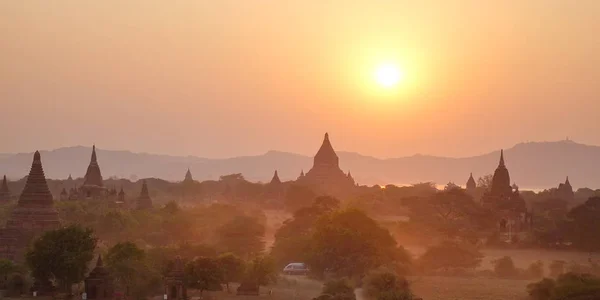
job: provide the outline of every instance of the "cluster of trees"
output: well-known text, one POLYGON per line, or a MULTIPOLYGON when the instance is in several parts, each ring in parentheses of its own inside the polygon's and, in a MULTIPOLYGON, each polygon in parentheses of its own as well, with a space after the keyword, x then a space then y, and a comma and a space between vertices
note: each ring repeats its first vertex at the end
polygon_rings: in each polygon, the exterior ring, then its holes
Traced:
POLYGON ((326 196, 316 198, 312 206, 300 209, 295 213, 293 218, 285 222, 275 235, 275 241, 272 251, 272 255, 280 266, 293 261, 301 261, 309 264, 313 273, 320 278, 326 274, 334 274, 338 277, 361 278, 371 270, 381 266, 388 265, 397 268, 403 268, 411 261, 405 250, 397 245, 390 233, 362 211, 355 209, 340 209, 339 200, 326 196))
MULTIPOLYGON (((200 205, 183 209, 175 202, 169 202, 163 207, 150 210, 129 210, 115 207, 106 201, 91 201, 62 202, 56 203, 63 225, 80 225, 84 227, 93 229, 97 237, 107 244, 114 244, 119 242, 132 241, 144 247, 161 247, 165 245, 178 245, 192 243, 198 243, 212 245, 221 252, 233 252, 241 256, 246 253, 238 253, 238 249, 246 249, 256 252, 262 250, 264 245, 259 240, 250 247, 242 247, 238 245, 232 245, 231 231, 242 230, 250 239, 261 240, 265 232, 266 217, 262 211, 254 207, 235 206, 224 204, 200 205)), ((251 241, 247 239, 241 243, 247 244, 251 241)))
MULTIPOLYGON (((201 291, 210 290, 220 290, 222 284, 229 290, 229 283, 245 281, 255 285, 265 285, 276 280, 277 271, 272 259, 257 252, 248 252, 255 254, 252 258, 244 259, 233 253, 225 253, 218 255, 218 251, 202 245, 176 247, 153 247, 146 250, 131 242, 120 242, 109 248, 104 254, 104 262, 115 281, 117 287, 131 297, 137 299, 143 299, 150 295, 162 293, 162 278, 175 268, 174 258, 176 257, 185 263, 184 276, 187 286, 201 291)), ((80 226, 72 225, 64 228, 46 232, 35 241, 26 256, 26 265, 30 275, 39 287, 49 288, 55 285, 61 291, 70 293, 73 285, 82 282, 90 269, 94 267, 93 260, 98 251, 98 240, 91 229, 86 229, 80 226)), ((5 276, 21 270, 9 261, 0 261, 0 274, 5 276)))
POLYGON ((589 274, 566 273, 566 274, 561 275, 556 279, 545 278, 538 282, 529 285, 528 290, 529 296, 534 300, 589 300, 600 299, 600 278, 589 274))

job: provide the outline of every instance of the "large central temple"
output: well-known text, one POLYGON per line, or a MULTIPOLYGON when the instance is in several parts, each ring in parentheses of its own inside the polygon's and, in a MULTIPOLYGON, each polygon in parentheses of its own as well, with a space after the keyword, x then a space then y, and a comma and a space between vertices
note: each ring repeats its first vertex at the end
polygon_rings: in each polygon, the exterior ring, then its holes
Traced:
POLYGON ((96 150, 94 144, 92 151, 90 163, 87 169, 86 173, 84 177, 84 182, 81 188, 81 193, 84 198, 103 198, 107 196, 107 189, 104 187, 103 180, 97 158, 96 150))
POLYGON ((355 187, 354 181, 350 174, 346 174, 339 168, 339 159, 331 144, 328 133, 325 133, 324 139, 320 148, 314 157, 313 166, 304 176, 300 176, 296 182, 307 185, 314 189, 317 193, 334 196, 342 198, 352 195, 355 187))
POLYGON ((59 216, 57 211, 54 206, 53 197, 48 187, 42 165, 40 153, 36 151, 34 157, 30 172, 27 178, 25 186, 21 194, 17 204, 6 224, 6 228, 0 230, 0 258, 15 260, 19 261, 23 259, 24 252, 31 239, 40 234, 46 231, 60 227, 59 216))

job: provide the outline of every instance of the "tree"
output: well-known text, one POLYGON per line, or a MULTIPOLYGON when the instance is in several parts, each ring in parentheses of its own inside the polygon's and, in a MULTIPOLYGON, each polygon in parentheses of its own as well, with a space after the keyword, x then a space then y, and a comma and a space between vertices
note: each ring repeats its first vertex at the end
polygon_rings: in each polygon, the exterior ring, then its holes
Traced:
POLYGON ((483 189, 484 191, 488 191, 492 188, 491 187, 493 180, 493 175, 489 174, 482 177, 478 178, 477 183, 477 187, 483 189))
POLYGON ((131 242, 119 243, 110 248, 105 258, 107 265, 116 281, 116 284, 126 289, 127 296, 132 296, 137 299, 146 297, 153 281, 158 277, 157 272, 148 267, 146 260, 146 253, 131 242))
POLYGON ((198 289, 202 295, 203 291, 220 290, 220 285, 223 280, 223 273, 216 258, 199 257, 185 266, 185 278, 187 286, 193 288, 198 289))
POLYGON ((528 285, 527 289, 531 299, 536 300, 591 300, 600 299, 600 278, 587 274, 566 273, 560 276, 555 280, 545 278, 539 282, 528 285))
POLYGON ((303 185, 294 184, 288 187, 286 192, 284 201, 286 209, 290 212, 295 212, 301 208, 310 206, 313 202, 317 195, 313 190, 308 187, 303 185))
POLYGON ((229 286, 230 282, 236 282, 242 279, 245 269, 244 261, 238 257, 231 253, 227 253, 219 256, 217 260, 223 274, 223 279, 229 293, 230 289, 229 286))
POLYGON ((264 249, 264 243, 263 239, 265 234, 265 226, 259 222, 256 218, 245 216, 236 216, 233 220, 217 229, 218 246, 219 246, 226 252, 230 252, 235 254, 242 258, 247 259, 253 255, 260 254, 264 249))
POLYGON ((517 275, 518 274, 518 270, 517 270, 511 257, 507 256, 504 256, 503 258, 497 259, 492 262, 494 265, 494 271, 498 277, 503 278, 511 278, 517 275))
POLYGON ((276 282, 277 278, 277 270, 275 266, 274 262, 270 257, 266 256, 257 256, 250 262, 246 270, 245 281, 251 283, 258 285, 268 285, 269 283, 276 282))
POLYGON ((406 253, 402 249, 398 248, 395 241, 387 230, 379 226, 376 222, 361 211, 353 209, 343 211, 333 212, 322 217, 318 220, 311 238, 311 247, 308 256, 308 264, 316 274, 323 274, 324 270, 329 270, 341 277, 352 277, 365 275, 368 270, 387 264, 408 263, 406 253))
POLYGON ((600 251, 600 239, 597 238, 597 233, 600 232, 600 197, 594 197, 589 199, 583 204, 572 209, 568 214, 570 221, 565 224, 565 233, 567 234, 567 238, 573 243, 573 246, 581 250, 588 251, 600 251))
POLYGON ((70 292, 72 284, 77 283, 83 280, 88 269, 88 264, 93 258, 94 249, 96 248, 97 239, 93 235, 92 229, 84 229, 78 226, 74 225, 64 228, 45 232, 41 237, 34 242, 33 247, 26 255, 26 261, 32 273, 33 277, 41 281, 45 281, 53 279, 57 280, 65 292, 70 292))
POLYGON ((426 200, 412 203, 411 207, 411 219, 423 226, 430 227, 434 229, 446 237, 452 238, 457 237, 461 237, 469 240, 473 239, 474 232, 480 225, 480 217, 483 213, 479 205, 473 201, 473 198, 461 189, 448 189, 434 194, 426 200))
POLYGON ((408 281, 404 278, 399 277, 397 274, 390 270, 384 269, 377 269, 379 270, 372 271, 367 275, 364 281, 364 289, 367 296, 379 300, 409 300, 413 298, 408 281))
POLYGON ((281 266, 294 261, 306 261, 306 256, 309 251, 312 234, 316 221, 322 216, 339 209, 339 200, 326 196, 316 198, 311 206, 302 208, 295 212, 293 218, 285 221, 283 225, 279 228, 275 234, 275 241, 271 253, 277 264, 281 266))
POLYGON ((0 289, 5 289, 8 277, 10 275, 17 270, 17 266, 10 260, 2 259, 0 259, 0 280, 1 286, 0 284, 0 289))
POLYGON ((442 269, 447 271, 449 269, 473 269, 479 266, 483 257, 483 255, 475 248, 454 242, 447 241, 435 246, 429 247, 419 260, 421 267, 426 270, 436 271, 442 269))
POLYGON ((355 300, 356 296, 354 292, 354 289, 347 278, 343 278, 341 279, 335 279, 325 282, 322 292, 322 298, 330 299, 343 300, 355 300))

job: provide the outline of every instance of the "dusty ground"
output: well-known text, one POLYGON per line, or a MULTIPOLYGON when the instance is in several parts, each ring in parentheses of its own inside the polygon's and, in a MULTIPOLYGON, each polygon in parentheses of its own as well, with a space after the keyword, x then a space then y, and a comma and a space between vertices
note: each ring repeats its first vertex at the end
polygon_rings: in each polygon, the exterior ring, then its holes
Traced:
POLYGON ((481 278, 435 277, 427 276, 429 277, 412 277, 408 279, 411 281, 414 293, 425 300, 516 300, 527 299, 526 287, 529 282, 520 280, 487 279, 481 278))

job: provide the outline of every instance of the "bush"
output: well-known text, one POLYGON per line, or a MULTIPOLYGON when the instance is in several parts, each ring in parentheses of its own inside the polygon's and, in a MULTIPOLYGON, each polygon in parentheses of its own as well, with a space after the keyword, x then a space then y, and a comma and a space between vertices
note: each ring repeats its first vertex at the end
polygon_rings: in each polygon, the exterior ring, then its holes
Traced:
POLYGON ((357 299, 354 293, 354 289, 348 279, 335 279, 333 280, 327 281, 324 285, 321 296, 316 299, 353 300, 357 299))
POLYGON ((420 267, 426 272, 442 270, 447 273, 450 269, 473 269, 480 265, 483 255, 475 248, 453 242, 444 242, 442 244, 430 247, 426 251, 419 260, 420 267))
POLYGON ((555 278, 556 278, 561 275, 564 274, 565 270, 566 262, 561 260, 555 260, 549 265, 550 277, 555 278))
POLYGON ((364 280, 364 290, 367 296, 379 300, 405 300, 414 299, 408 282, 405 278, 399 276, 393 271, 386 269, 379 269, 369 273, 364 280))
POLYGON ((538 279, 543 277, 544 275, 544 265, 542 261, 538 260, 530 265, 527 270, 527 276, 530 278, 538 279))
POLYGON ((536 283, 531 284, 527 287, 529 295, 533 300, 593 300, 600 299, 600 278, 587 274, 566 273, 566 274, 561 275, 555 280, 546 278, 536 283))
POLYGON ((513 261, 511 257, 507 256, 504 257, 496 260, 495 259, 492 263, 494 264, 494 271, 497 276, 501 278, 513 278, 517 276, 519 272, 515 266, 513 261))

